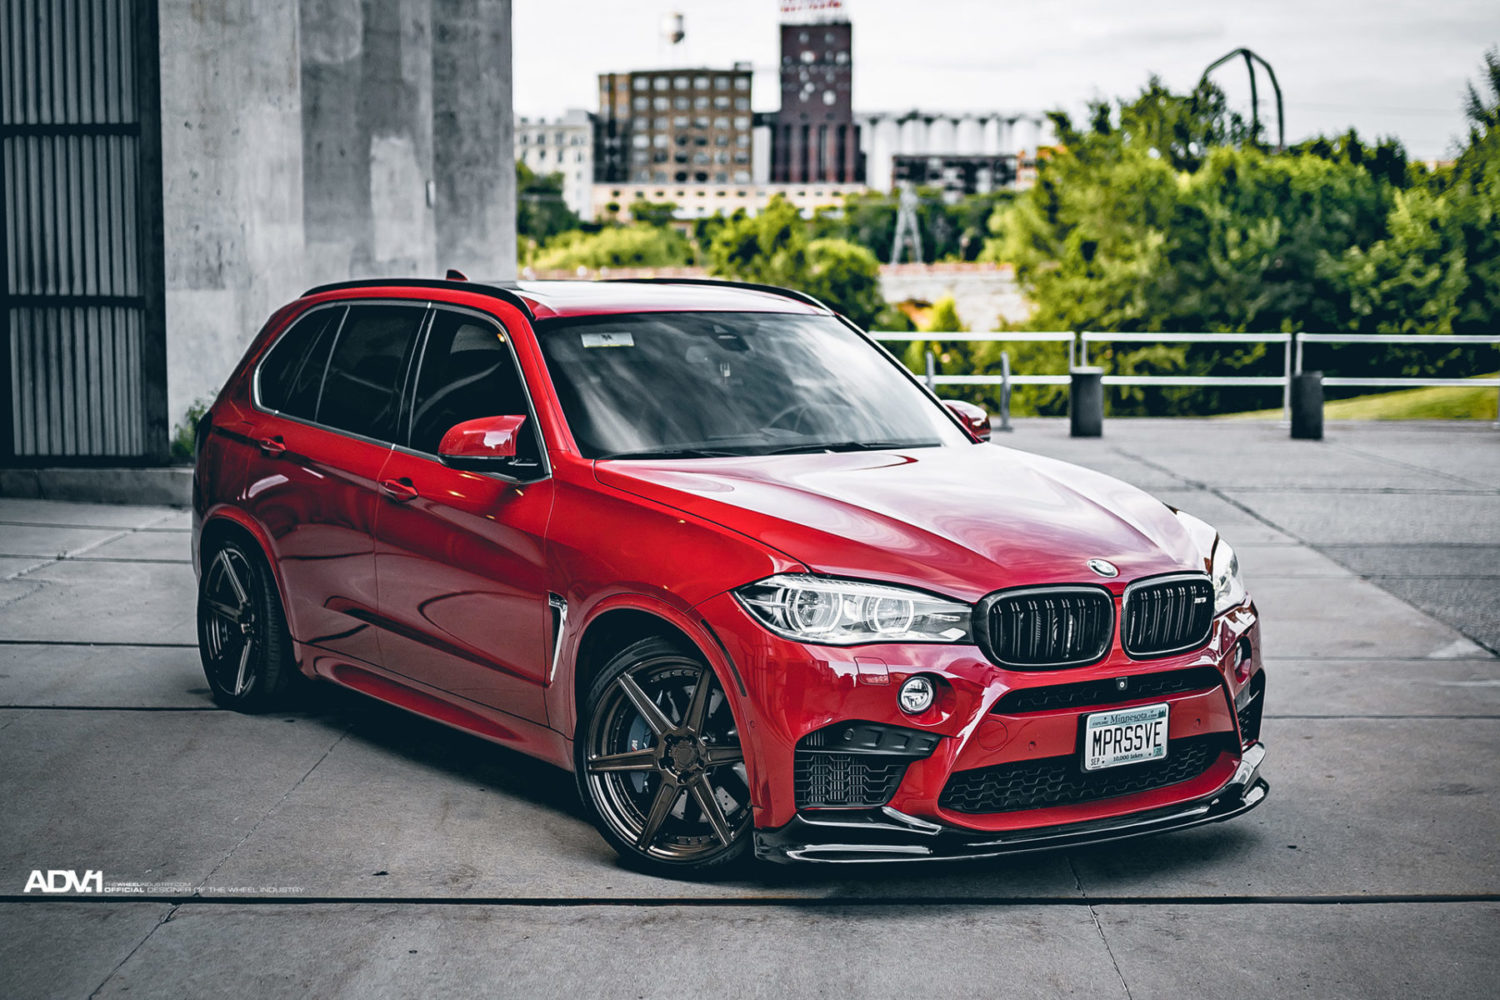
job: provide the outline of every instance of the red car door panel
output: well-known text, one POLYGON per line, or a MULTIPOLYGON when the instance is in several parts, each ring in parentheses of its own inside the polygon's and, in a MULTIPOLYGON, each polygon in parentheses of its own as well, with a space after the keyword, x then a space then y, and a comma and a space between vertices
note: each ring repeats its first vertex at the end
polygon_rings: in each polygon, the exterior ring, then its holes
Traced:
POLYGON ((376 525, 376 566, 383 631, 381 642, 384 665, 462 697, 536 722, 545 722, 544 689, 548 679, 548 579, 543 542, 555 492, 550 478, 522 484, 492 475, 449 468, 435 456, 442 434, 456 424, 476 417, 526 413, 529 418, 518 434, 522 455, 540 477, 545 469, 527 398, 506 335, 493 320, 470 312, 436 309, 415 376, 406 436, 412 448, 396 448, 382 474, 383 494, 376 525))
POLYGON ((545 721, 543 696, 549 659, 547 646, 548 614, 543 539, 555 492, 550 481, 521 486, 483 474, 450 469, 428 458, 397 450, 386 467, 383 478, 406 484, 416 495, 407 501, 383 496, 376 522, 376 558, 383 629, 382 658, 387 667, 465 698, 535 721, 545 721))

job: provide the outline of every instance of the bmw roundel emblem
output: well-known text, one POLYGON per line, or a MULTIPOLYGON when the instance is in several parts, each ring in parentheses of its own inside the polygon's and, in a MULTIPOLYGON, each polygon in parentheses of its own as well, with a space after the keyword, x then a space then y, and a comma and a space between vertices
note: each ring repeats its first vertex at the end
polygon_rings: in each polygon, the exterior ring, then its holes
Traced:
POLYGON ((1101 577, 1112 578, 1118 576, 1118 568, 1112 563, 1107 560, 1100 558, 1093 558, 1088 560, 1087 565, 1091 570, 1101 577))

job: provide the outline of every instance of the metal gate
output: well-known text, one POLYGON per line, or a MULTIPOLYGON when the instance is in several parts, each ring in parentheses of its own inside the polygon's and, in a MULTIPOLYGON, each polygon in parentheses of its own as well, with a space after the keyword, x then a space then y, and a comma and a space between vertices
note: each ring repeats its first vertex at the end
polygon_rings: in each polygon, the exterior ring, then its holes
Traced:
POLYGON ((0 143, 0 232, 0 303, 6 323, 0 370, 6 397, 0 409, 0 464, 155 462, 166 459, 167 436, 157 0, 3 0, 0 4, 0 143))

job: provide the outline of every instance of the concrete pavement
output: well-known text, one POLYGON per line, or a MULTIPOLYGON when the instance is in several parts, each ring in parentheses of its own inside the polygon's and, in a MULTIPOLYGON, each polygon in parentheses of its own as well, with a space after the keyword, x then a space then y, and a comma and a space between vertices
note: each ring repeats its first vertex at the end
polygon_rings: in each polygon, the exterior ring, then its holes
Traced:
POLYGON ((1274 424, 1110 420, 1104 440, 1069 440, 1064 421, 1023 421, 1003 442, 1105 470, 1215 523, 1235 545, 1265 619, 1269 802, 1237 822, 1126 844, 979 864, 841 869, 765 867, 730 885, 651 880, 622 869, 582 816, 566 773, 352 695, 323 690, 301 711, 252 719, 220 711, 209 701, 193 645, 187 517, 178 510, 0 500, 0 996, 407 995, 443 992, 511 996, 859 995, 1167 997, 1182 996, 1493 996, 1500 967, 1493 941, 1500 930, 1500 657, 1500 433, 1461 425, 1329 425, 1325 442, 1293 442, 1274 424), (99 869, 107 882, 147 885, 153 898, 22 895, 31 870, 99 869))

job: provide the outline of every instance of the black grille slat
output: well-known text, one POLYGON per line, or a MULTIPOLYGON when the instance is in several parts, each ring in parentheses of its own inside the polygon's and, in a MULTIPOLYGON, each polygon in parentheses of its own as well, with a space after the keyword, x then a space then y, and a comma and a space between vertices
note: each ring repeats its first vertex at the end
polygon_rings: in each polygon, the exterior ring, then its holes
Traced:
POLYGON ((1187 781, 1202 775, 1228 746, 1224 733, 1171 740, 1166 759, 1091 772, 1082 771, 1076 754, 956 772, 949 780, 938 802, 942 808, 963 813, 997 813, 1080 803, 1156 789, 1187 781))
POLYGON ((1128 654, 1136 658, 1163 656, 1195 648, 1207 642, 1212 623, 1213 595, 1212 585, 1205 576, 1133 584, 1126 592, 1122 633, 1122 642, 1128 654))
POLYGON ((798 743, 794 756, 794 796, 798 808, 874 808, 886 804, 896 792, 909 765, 931 755, 941 739, 935 734, 872 722, 850 721, 829 726, 805 735, 798 743))
POLYGON ((981 603, 987 609, 985 633, 986 651, 996 663, 1024 669, 1042 669, 1081 665, 1097 661, 1107 653, 1113 630, 1113 597, 1101 589, 1073 587, 1039 593, 1035 590, 996 594, 981 603))
POLYGON ((1221 687, 1221 676, 1213 667, 1199 667, 1190 669, 1132 676, 1124 679, 1127 687, 1121 689, 1116 678, 1016 689, 1004 695, 991 710, 993 714, 1013 715, 1055 710, 1114 705, 1125 701, 1212 690, 1221 687))
POLYGON ((798 807, 825 807, 829 806, 871 808, 883 805, 894 795, 911 760, 849 753, 798 754, 794 777, 794 791, 798 807))

